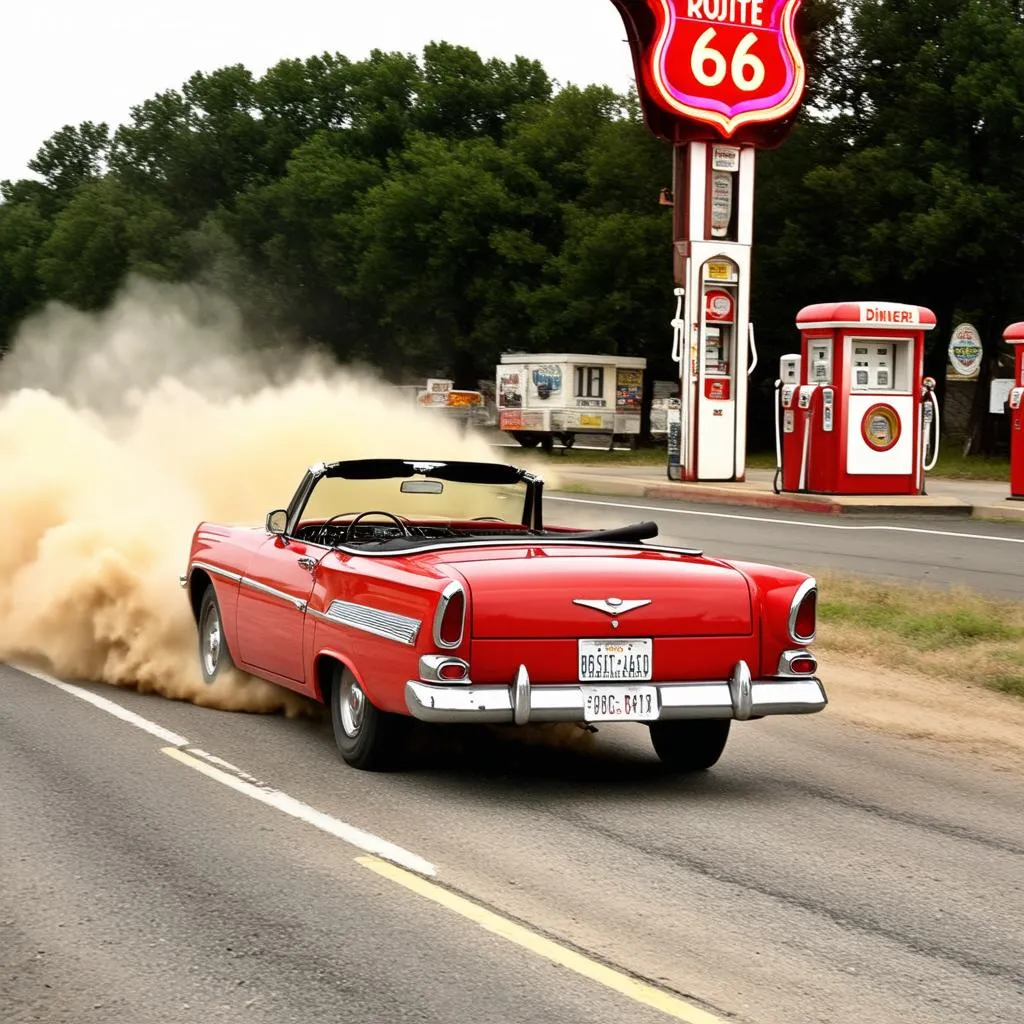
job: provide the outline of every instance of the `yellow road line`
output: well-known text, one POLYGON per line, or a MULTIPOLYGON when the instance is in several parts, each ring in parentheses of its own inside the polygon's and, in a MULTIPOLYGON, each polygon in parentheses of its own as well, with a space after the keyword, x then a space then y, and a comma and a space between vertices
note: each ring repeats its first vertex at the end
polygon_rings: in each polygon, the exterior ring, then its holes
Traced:
POLYGON ((724 1024, 723 1020, 675 996, 579 953, 444 888, 419 875, 373 856, 356 857, 359 864, 421 896, 461 916, 533 953, 631 999, 687 1024, 724 1024))

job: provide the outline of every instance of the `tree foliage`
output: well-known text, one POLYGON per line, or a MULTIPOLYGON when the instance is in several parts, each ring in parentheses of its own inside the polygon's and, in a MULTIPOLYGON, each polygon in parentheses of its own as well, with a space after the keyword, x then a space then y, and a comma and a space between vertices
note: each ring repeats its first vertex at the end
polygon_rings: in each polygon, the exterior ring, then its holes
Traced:
MULTIPOLYGON (((106 303, 129 270, 172 279, 203 279, 231 291, 255 321, 314 340, 346 358, 374 361, 392 376, 450 372, 463 384, 490 375, 501 350, 562 349, 644 355, 656 377, 671 376, 669 320, 673 312, 669 213, 656 199, 670 181, 671 153, 643 125, 637 100, 600 86, 557 88, 535 60, 486 60, 470 49, 439 41, 418 56, 376 51, 360 62, 330 53, 278 63, 259 78, 240 65, 195 73, 182 87, 143 100, 113 133, 103 124, 66 125, 44 142, 29 168, 36 177, 0 185, 0 340, 49 297, 93 309, 106 303)), ((933 373, 943 364, 942 337, 960 316, 976 321, 993 353, 1003 325, 1024 315, 1024 14, 1013 0, 808 0, 800 22, 813 76, 808 101, 787 144, 759 155, 753 294, 763 381, 774 379, 777 356, 797 345, 793 316, 809 301, 855 298, 919 302, 937 310, 933 373)))

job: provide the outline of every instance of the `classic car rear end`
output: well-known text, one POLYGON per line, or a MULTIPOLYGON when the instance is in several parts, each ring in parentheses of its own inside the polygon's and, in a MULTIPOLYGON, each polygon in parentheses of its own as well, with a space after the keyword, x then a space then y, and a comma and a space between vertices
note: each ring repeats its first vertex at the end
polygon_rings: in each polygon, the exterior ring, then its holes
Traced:
POLYGON ((813 579, 803 574, 752 566, 746 569, 681 552, 621 551, 554 544, 523 549, 447 553, 445 564, 459 578, 450 591, 458 600, 438 610, 456 644, 444 653, 435 650, 421 660, 419 678, 406 683, 407 709, 418 719, 440 722, 478 721, 514 723, 568 721, 587 723, 636 721, 649 723, 658 754, 675 767, 698 769, 714 763, 725 744, 730 721, 820 711, 827 701, 807 645, 814 640, 816 592, 813 579), (460 630, 451 620, 465 608, 466 626, 460 630))
POLYGON ((203 676, 212 683, 223 668, 233 666, 320 699, 330 707, 337 744, 344 760, 359 768, 384 768, 401 759, 411 718, 440 723, 646 723, 659 758, 675 770, 703 770, 718 761, 733 721, 820 711, 827 702, 809 646, 815 634, 816 587, 813 578, 793 570, 710 559, 698 551, 647 543, 659 532, 653 522, 591 532, 543 525, 540 480, 519 468, 490 464, 364 460, 310 467, 288 508, 269 513, 264 530, 199 525, 184 583, 196 614, 203 676), (395 488, 402 513, 366 507, 370 497, 356 488, 374 480, 395 488), (473 484, 492 488, 500 515, 477 515, 482 506, 473 484), (474 513, 457 520, 441 497, 474 513), (407 500, 427 503, 410 510, 407 500))

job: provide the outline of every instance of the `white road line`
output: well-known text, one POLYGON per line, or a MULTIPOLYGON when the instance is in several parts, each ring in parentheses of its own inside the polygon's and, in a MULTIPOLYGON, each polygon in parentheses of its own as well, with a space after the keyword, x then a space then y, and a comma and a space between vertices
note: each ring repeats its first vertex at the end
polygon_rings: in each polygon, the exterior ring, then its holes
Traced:
POLYGON ((734 514, 597 500, 545 495, 545 502, 552 501, 656 512, 686 516, 712 518, 839 531, 856 532, 876 531, 905 533, 1016 544, 1024 544, 1024 538, 995 536, 920 528, 875 524, 855 525, 781 519, 761 516, 734 514))
POLYGON ((283 792, 256 781, 248 781, 252 776, 241 777, 195 756, 192 752, 173 747, 165 747, 163 753, 202 774, 238 792, 294 818, 302 821, 355 847, 401 866, 420 875, 433 877, 437 874, 435 866, 426 860, 390 842, 326 814, 283 792))
POLYGON ((301 820, 367 853, 373 854, 425 876, 437 876, 436 867, 423 858, 391 842, 318 810, 284 792, 273 788, 226 761, 190 744, 188 739, 102 696, 29 667, 13 664, 13 668, 49 684, 171 745, 163 749, 164 753, 210 778, 294 818, 301 820))
POLYGON ((143 717, 104 697, 82 688, 65 682, 40 671, 18 664, 11 664, 15 669, 50 684, 79 699, 91 704, 107 713, 156 737, 164 742, 179 746, 188 746, 189 740, 143 717))

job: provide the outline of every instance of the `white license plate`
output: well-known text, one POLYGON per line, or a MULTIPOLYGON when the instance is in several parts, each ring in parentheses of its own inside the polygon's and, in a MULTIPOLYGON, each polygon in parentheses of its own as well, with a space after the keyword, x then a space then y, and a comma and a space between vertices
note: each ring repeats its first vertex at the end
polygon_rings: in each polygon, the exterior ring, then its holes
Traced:
POLYGON ((598 721, 647 721, 656 720, 659 716, 659 708, 656 688, 652 686, 633 686, 629 685, 603 686, 582 685, 584 719, 589 722, 598 721))
POLYGON ((578 643, 579 682, 629 682, 652 680, 653 643, 650 639, 606 640, 580 639, 578 643))

